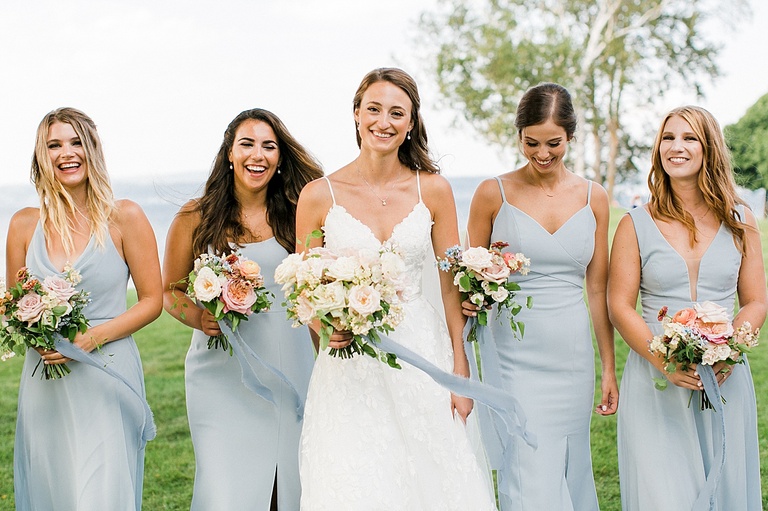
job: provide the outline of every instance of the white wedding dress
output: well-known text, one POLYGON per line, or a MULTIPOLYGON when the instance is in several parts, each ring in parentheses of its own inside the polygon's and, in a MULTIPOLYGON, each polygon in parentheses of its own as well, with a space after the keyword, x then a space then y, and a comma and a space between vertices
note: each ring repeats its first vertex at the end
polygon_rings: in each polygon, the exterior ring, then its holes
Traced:
MULTIPOLYGON (((421 371, 403 362, 400 371, 366 355, 359 355, 351 359, 334 358, 324 351, 319 353, 310 382, 300 447, 300 469, 302 489, 301 507, 302 511, 413 511, 487 511, 496 509, 487 478, 471 449, 464 424, 451 413, 450 393, 421 371)), ((392 339, 422 356, 447 372, 453 369, 452 347, 445 325, 439 314, 421 294, 421 278, 424 261, 431 263, 431 213, 422 201, 419 185, 419 201, 412 210, 394 229, 388 242, 395 244, 404 257, 412 286, 409 300, 405 305, 405 318, 391 335, 392 339)), ((334 197, 324 225, 325 246, 333 250, 356 248, 378 249, 382 245, 370 229, 337 204, 334 197)))

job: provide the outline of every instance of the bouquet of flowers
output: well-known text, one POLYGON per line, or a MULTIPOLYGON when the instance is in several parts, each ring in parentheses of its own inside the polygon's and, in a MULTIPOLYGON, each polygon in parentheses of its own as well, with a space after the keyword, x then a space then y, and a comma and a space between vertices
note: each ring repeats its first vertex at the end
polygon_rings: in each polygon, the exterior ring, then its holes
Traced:
MULTIPOLYGON (((89 301, 89 293, 83 290, 78 291, 75 286, 80 283, 81 277, 78 271, 68 265, 64 268, 63 276, 55 275, 45 277, 42 281, 30 273, 27 267, 22 267, 18 272, 16 285, 7 290, 3 282, 0 299, 0 350, 4 352, 1 359, 6 360, 16 355, 23 356, 28 348, 43 348, 47 350, 55 350, 55 341, 58 334, 72 342, 78 332, 83 333, 87 330, 89 323, 82 311, 89 301)), ((42 376, 46 379, 58 379, 69 373, 70 369, 64 364, 43 365, 42 376)), ((32 374, 37 370, 38 364, 32 374)))
MULTIPOLYGON (((663 333, 654 337, 649 342, 649 351, 663 359, 667 373, 675 372, 678 366, 683 370, 687 370, 692 364, 711 365, 724 360, 729 366, 744 362, 743 354, 750 352, 751 348, 758 344, 759 329, 753 331, 748 321, 735 330, 727 310, 715 303, 707 301, 679 311, 672 316, 668 316, 668 309, 665 305, 659 312, 658 319, 663 324, 663 333)), ((655 387, 663 391, 667 386, 667 379, 654 377, 655 387)), ((704 391, 702 391, 701 409, 712 407, 704 391)))
MULTIPOLYGON (((439 261, 437 266, 443 271, 450 271, 454 276, 454 283, 459 289, 463 300, 468 300, 480 308, 477 312, 477 321, 471 325, 467 341, 472 342, 477 341, 477 325, 487 325, 488 310, 484 306, 498 304, 500 309, 506 310, 513 333, 522 337, 524 333, 524 323, 513 320, 523 307, 515 301, 516 293, 521 288, 517 283, 508 281, 508 277, 516 272, 526 276, 530 267, 530 260, 521 253, 501 252, 509 243, 497 241, 487 249, 483 247, 473 247, 463 250, 457 245, 446 250, 446 258, 439 261)), ((533 299, 529 296, 526 301, 526 307, 531 308, 533 299)))
POLYGON ((339 349, 330 349, 329 355, 349 358, 362 353, 381 360, 394 368, 400 368, 395 355, 390 353, 380 353, 373 346, 379 339, 379 332, 389 333, 402 321, 403 313, 401 302, 405 291, 404 271, 406 265, 398 252, 388 244, 378 251, 360 250, 337 253, 322 247, 311 249, 305 252, 290 255, 276 268, 275 281, 283 286, 287 315, 295 327, 319 320, 320 349, 326 350, 333 331, 352 331, 353 339, 349 346, 339 349))
MULTIPOLYGON (((214 317, 217 321, 228 320, 234 333, 242 320, 247 320, 251 314, 269 309, 271 293, 264 288, 260 266, 254 261, 248 259, 237 252, 233 252, 227 255, 220 256, 206 253, 201 255, 195 260, 193 269, 189 274, 186 294, 193 299, 197 299, 214 317)), ((232 353, 230 342, 224 334, 209 337, 208 349, 225 349, 232 353)))

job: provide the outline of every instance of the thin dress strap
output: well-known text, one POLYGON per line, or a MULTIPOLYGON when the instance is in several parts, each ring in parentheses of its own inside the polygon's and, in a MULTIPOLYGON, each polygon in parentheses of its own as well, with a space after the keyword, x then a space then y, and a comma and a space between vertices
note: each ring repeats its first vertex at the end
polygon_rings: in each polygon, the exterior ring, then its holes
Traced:
POLYGON ((416 171, 417 181, 417 186, 418 192, 419 202, 423 202, 421 193, 420 182, 420 176, 418 168, 416 171))
POLYGON ((588 192, 587 203, 589 206, 591 199, 591 197, 593 182, 594 181, 590 180, 588 182, 588 192))
POLYGON ((494 178, 498 183, 501 195, 503 202, 507 202, 502 182, 500 177, 497 176, 494 178))
POLYGON ((330 191, 334 207, 336 204, 335 195, 334 195, 331 183, 328 177, 327 176, 323 176, 323 180, 324 178, 326 180, 328 184, 329 190, 330 191))

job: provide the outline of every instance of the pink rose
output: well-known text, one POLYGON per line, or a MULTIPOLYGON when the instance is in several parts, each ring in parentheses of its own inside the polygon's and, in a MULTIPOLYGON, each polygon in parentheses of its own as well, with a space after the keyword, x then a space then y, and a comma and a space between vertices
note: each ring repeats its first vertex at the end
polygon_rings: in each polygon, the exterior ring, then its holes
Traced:
POLYGON ((501 284, 505 283, 511 272, 510 268, 505 264, 498 264, 494 263, 489 267, 477 273, 485 280, 501 284))
POLYGON ((697 314, 695 310, 691 308, 686 308, 679 311, 673 316, 672 321, 676 323, 682 324, 691 327, 695 325, 697 314))
POLYGON ((55 296, 60 305, 64 305, 68 303, 69 299, 77 293, 77 291, 71 283, 58 276, 47 276, 43 282, 43 286, 51 295, 55 296))
POLYGON ((252 286, 246 281, 237 279, 235 280, 229 280, 223 285, 222 289, 221 298, 225 305, 223 312, 226 313, 230 311, 238 312, 247 315, 252 314, 251 307, 256 301, 257 297, 252 286))
POLYGON ((707 338, 708 341, 714 344, 723 344, 727 343, 728 339, 733 336, 734 330, 731 322, 725 323, 697 323, 696 326, 702 335, 707 338))
POLYGON ((41 296, 35 293, 27 293, 19 300, 16 315, 19 320, 24 321, 29 325, 39 321, 46 307, 42 300, 41 296))
POLYGON ((260 286, 263 282, 260 265, 254 261, 250 260, 241 260, 238 267, 241 275, 247 280, 252 281, 255 285, 260 286))

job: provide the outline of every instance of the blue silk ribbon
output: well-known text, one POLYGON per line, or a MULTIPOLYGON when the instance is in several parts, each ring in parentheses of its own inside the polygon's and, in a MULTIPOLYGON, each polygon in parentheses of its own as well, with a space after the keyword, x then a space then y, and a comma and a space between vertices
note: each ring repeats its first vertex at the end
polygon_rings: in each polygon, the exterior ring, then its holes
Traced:
MULTIPOLYGON (((713 427, 712 438, 715 457, 706 477, 706 481, 699 493, 691 511, 714 511, 716 506, 715 496, 725 462, 726 450, 726 437, 724 413, 721 392, 712 366, 698 364, 697 370, 708 398, 714 409, 711 413, 716 413, 719 418, 719 427, 713 427)), ((708 413, 710 410, 703 410, 702 413, 708 413)))

